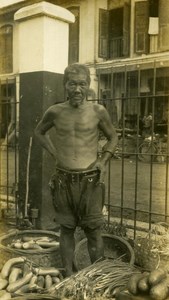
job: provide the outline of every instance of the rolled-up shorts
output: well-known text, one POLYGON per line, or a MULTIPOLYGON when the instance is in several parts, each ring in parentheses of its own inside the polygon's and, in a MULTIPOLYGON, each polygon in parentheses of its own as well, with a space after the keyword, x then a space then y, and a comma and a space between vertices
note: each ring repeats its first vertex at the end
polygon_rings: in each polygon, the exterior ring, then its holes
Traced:
POLYGON ((80 172, 74 171, 70 171, 56 168, 56 173, 51 177, 50 186, 52 194, 53 202, 55 208, 56 214, 56 222, 61 225, 70 228, 74 228, 79 225, 82 228, 94 228, 98 227, 102 225, 104 221, 102 210, 104 205, 105 191, 105 187, 103 183, 99 183, 100 172, 97 170, 87 170, 80 172))

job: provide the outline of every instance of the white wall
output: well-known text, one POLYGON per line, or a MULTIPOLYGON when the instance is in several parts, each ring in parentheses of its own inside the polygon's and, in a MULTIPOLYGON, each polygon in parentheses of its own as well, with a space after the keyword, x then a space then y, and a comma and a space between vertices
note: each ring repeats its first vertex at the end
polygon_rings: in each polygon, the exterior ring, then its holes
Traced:
POLYGON ((80 32, 79 53, 79 61, 82 63, 92 63, 99 60, 100 62, 100 59, 98 59, 98 46, 99 24, 99 8, 107 9, 107 0, 87 0, 85 1, 81 1, 80 12, 80 32))
POLYGON ((86 1, 82 2, 81 1, 80 14, 80 32, 79 51, 79 61, 82 63, 86 63, 93 62, 94 58, 95 38, 95 30, 94 26, 95 20, 95 1, 86 1))
POLYGON ((68 24, 61 21, 49 18, 44 16, 42 17, 28 20, 22 23, 19 29, 19 43, 20 47, 19 52, 19 72, 22 73, 32 71, 30 72, 39 71, 49 71, 53 72, 62 73, 67 64, 68 54, 68 24))
POLYGON ((43 1, 22 8, 17 11, 14 16, 15 21, 18 22, 18 57, 19 73, 33 72, 40 71, 48 71, 62 74, 68 62, 68 37, 69 23, 74 21, 74 15, 64 8, 43 1))

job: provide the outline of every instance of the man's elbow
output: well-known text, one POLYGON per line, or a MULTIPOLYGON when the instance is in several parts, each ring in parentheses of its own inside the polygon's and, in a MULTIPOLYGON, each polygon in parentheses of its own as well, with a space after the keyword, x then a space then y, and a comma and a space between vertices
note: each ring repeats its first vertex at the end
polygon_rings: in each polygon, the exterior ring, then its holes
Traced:
POLYGON ((117 144, 118 142, 118 136, 116 130, 113 130, 112 135, 112 140, 115 141, 113 142, 117 144))
POLYGON ((37 137, 39 135, 39 131, 36 127, 34 130, 34 136, 37 137))
POLYGON ((34 135, 37 139, 41 137, 43 135, 41 131, 37 128, 35 128, 34 131, 34 135))

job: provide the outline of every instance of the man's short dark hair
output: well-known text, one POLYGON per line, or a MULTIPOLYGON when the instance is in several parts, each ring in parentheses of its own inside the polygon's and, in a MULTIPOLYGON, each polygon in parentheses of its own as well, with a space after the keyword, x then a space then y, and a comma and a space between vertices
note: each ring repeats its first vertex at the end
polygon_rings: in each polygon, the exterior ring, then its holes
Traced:
POLYGON ((73 63, 75 64, 72 64, 67 67, 66 68, 64 72, 64 76, 63 80, 64 86, 69 79, 69 74, 82 74, 82 73, 86 75, 88 84, 90 85, 90 81, 91 81, 90 77, 90 73, 89 69, 86 65, 77 63, 73 63))

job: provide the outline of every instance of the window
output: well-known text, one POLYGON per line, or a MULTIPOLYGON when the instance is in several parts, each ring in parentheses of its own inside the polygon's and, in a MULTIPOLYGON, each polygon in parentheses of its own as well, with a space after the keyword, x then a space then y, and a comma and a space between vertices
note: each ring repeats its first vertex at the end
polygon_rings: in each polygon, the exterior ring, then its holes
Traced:
POLYGON ((159 0, 149 0, 149 16, 152 17, 158 17, 159 15, 159 0))
POLYGON ((108 35, 109 13, 107 10, 100 9, 99 14, 99 56, 103 58, 107 58, 108 56, 108 35))
POLYGON ((12 106, 11 102, 12 104, 12 99, 14 99, 14 93, 15 89, 14 88, 14 84, 11 84, 8 83, 0 85, 1 104, 0 105, 0 138, 5 138, 5 137, 7 133, 8 127, 13 119, 14 122, 16 117, 14 116, 16 108, 16 103, 14 102, 12 106))
POLYGON ((0 73, 2 74, 7 73, 11 73, 13 70, 13 54, 12 56, 13 48, 13 27, 10 25, 6 25, 0 28, 0 73))
POLYGON ((135 3, 135 52, 139 54, 144 54, 158 52, 158 45, 159 23, 159 0, 151 0, 147 1, 140 1, 135 3))
POLYGON ((100 9, 99 16, 99 57, 102 57, 108 59, 116 58, 121 57, 127 57, 129 54, 129 38, 130 16, 130 9, 129 4, 125 3, 124 7, 122 7, 110 10, 106 10, 100 9))
POLYGON ((149 6, 148 2, 144 1, 140 1, 142 2, 136 2, 135 5, 135 52, 137 53, 144 54, 148 53, 149 49, 149 38, 148 34, 149 16, 149 12, 148 10, 149 6))
POLYGON ((159 51, 168 51, 169 49, 169 18, 168 14, 169 2, 167 1, 160 1, 159 4, 159 39, 158 43, 159 51))
POLYGON ((74 14, 75 18, 75 22, 70 24, 69 25, 69 61, 70 65, 72 63, 78 62, 79 58, 79 7, 70 7, 72 8, 67 8, 74 14))

